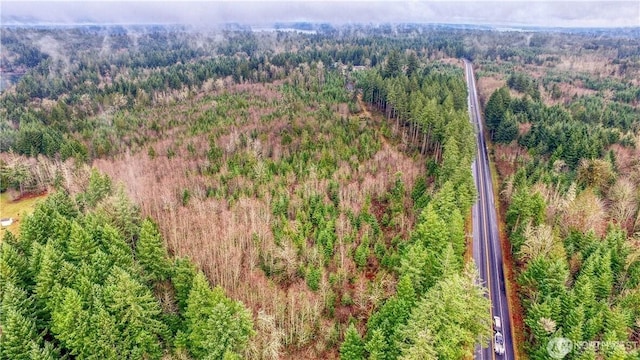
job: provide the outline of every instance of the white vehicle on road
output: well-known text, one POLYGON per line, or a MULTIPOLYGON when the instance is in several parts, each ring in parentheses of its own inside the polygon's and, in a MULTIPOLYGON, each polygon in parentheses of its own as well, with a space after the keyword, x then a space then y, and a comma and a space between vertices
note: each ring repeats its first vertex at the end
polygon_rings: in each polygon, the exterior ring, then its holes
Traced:
POLYGON ((495 353, 499 355, 503 355, 505 351, 504 340, 504 338, 501 332, 501 318, 498 316, 494 316, 494 328, 496 332, 494 336, 494 347, 495 353))
POLYGON ((502 333, 497 331, 494 337, 494 349, 497 355, 503 355, 505 351, 504 343, 504 339, 502 333))
POLYGON ((500 332, 502 330, 501 327, 501 318, 498 316, 494 316, 494 328, 496 332, 500 332))

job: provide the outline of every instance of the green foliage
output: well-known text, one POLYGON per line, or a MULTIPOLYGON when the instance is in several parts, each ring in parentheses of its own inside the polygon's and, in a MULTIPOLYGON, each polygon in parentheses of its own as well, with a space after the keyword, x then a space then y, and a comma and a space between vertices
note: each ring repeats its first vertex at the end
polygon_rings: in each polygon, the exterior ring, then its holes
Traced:
MULTIPOLYGON (((139 357, 160 358, 162 351, 160 340, 168 335, 166 325, 160 321, 161 310, 158 301, 153 296, 151 290, 122 269, 115 267, 105 283, 104 292, 104 301, 106 310, 116 319, 114 328, 118 330, 116 338, 118 351, 126 357, 139 357)), ((110 334, 101 334, 106 337, 110 334)))
POLYGON ((518 135, 518 124, 514 117, 511 113, 507 112, 504 118, 497 127, 493 140, 498 143, 509 143, 516 139, 518 135))
POLYGON ((350 324, 345 333, 345 339, 340 348, 340 360, 365 360, 365 346, 362 339, 360 334, 356 328, 353 323, 350 324))
POLYGON ((181 194, 181 202, 183 206, 187 206, 188 205, 191 198, 191 192, 188 190, 190 189, 183 189, 182 193, 181 194))
POLYGON ((207 281, 202 273, 198 273, 194 278, 187 302, 187 307, 184 315, 186 328, 182 337, 187 348, 193 357, 197 359, 213 358, 217 359, 229 356, 241 350, 253 333, 251 315, 242 305, 227 298, 219 287, 211 290, 207 281))
MULTIPOLYGON (((251 315, 242 305, 227 298, 219 288, 212 291, 204 278, 188 260, 178 259, 172 267, 156 226, 148 218, 137 226, 138 212, 121 192, 110 196, 110 180, 94 171, 87 192, 77 195, 85 213, 80 214, 74 201, 62 192, 56 192, 38 206, 33 214, 23 220, 20 237, 6 236, 0 245, 0 321, 2 328, 0 339, 0 357, 11 359, 60 359, 62 354, 79 359, 159 359, 177 344, 196 357, 204 358, 206 354, 214 354, 216 358, 229 358, 242 349, 253 333, 251 315), (166 304, 171 308, 178 308, 178 314, 167 314, 145 279, 155 281, 170 280, 176 292, 175 304, 166 304), (125 241, 126 236, 137 239, 135 260, 132 247, 125 241), (185 329, 177 335, 172 332, 179 328, 185 329), (93 209, 96 202, 100 204, 99 209, 93 209)), ((164 301, 175 301, 166 297, 164 301)))
POLYGON ((354 260, 357 266, 361 268, 367 265, 370 253, 369 242, 368 237, 366 234, 361 240, 361 242, 356 248, 354 252, 354 260))
POLYGON ((381 330, 376 328, 372 333, 370 340, 366 342, 365 347, 366 352, 369 354, 368 359, 371 360, 382 360, 386 359, 387 347, 388 347, 387 342, 381 330))
POLYGON ((493 140, 493 135, 497 130, 505 119, 505 115, 510 106, 511 100, 508 89, 503 87, 495 91, 490 97, 486 105, 485 112, 486 125, 492 135, 493 140))
POLYGON ((316 291, 319 289, 320 282, 322 274, 320 268, 314 266, 310 266, 308 270, 307 269, 306 280, 307 284, 311 290, 316 291))
POLYGON ((397 77, 401 74, 402 68, 401 70, 402 65, 400 61, 400 54, 396 51, 391 51, 388 56, 386 61, 385 76, 388 77, 397 77))
POLYGON ((534 85, 533 81, 526 73, 518 72, 510 75, 507 81, 507 85, 511 88, 520 92, 525 93, 529 91, 534 85))
MULTIPOLYGON (((546 206, 544 200, 540 194, 536 192, 532 194, 527 188, 523 187, 516 191, 512 199, 506 214, 506 222, 508 227, 511 231, 531 221, 532 225, 538 225, 542 223, 544 219, 544 213, 546 206)), ((518 250, 520 246, 516 245, 516 250, 518 250)))
POLYGON ((62 134, 58 131, 50 127, 47 127, 38 122, 22 119, 24 122, 19 131, 15 143, 15 150, 19 153, 31 156, 35 156, 39 154, 43 154, 49 156, 55 155, 59 150, 64 140, 62 134))
POLYGON ((168 277, 171 266, 166 249, 156 226, 149 218, 142 221, 139 238, 136 244, 136 256, 139 263, 143 268, 147 274, 148 278, 154 281, 163 281, 168 277))
POLYGON ((18 309, 3 304, 3 309, 5 313, 3 317, 3 331, 0 337, 0 354, 4 359, 31 360, 30 351, 32 342, 38 341, 38 337, 35 321, 21 313, 18 309))
POLYGON ((79 203, 88 206, 92 208, 96 206, 98 202, 104 198, 112 193, 112 186, 111 179, 106 175, 101 175, 96 169, 92 169, 89 179, 89 184, 87 190, 78 197, 77 202, 79 203))
POLYGON ((408 322, 401 330, 403 342, 402 353, 405 358, 414 358, 416 351, 413 347, 418 345, 427 358, 434 353, 440 358, 457 359, 473 356, 473 350, 476 343, 486 343, 491 335, 491 320, 489 314, 490 302, 485 296, 486 289, 477 284, 477 273, 473 270, 469 270, 464 275, 454 274, 444 278, 427 291, 423 299, 419 301, 413 310, 408 322))
POLYGON ((182 313, 186 310, 189 296, 195 275, 197 274, 197 270, 193 264, 189 260, 182 258, 177 258, 174 263, 172 273, 172 277, 171 279, 176 292, 176 301, 182 313))

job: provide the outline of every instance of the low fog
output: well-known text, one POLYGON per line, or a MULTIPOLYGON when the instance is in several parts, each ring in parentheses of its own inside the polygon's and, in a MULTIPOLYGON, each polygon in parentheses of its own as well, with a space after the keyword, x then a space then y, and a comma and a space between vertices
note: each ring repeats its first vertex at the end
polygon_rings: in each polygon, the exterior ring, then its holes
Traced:
POLYGON ((336 24, 353 23, 411 22, 448 23, 572 27, 617 27, 640 26, 640 1, 437 1, 433 2, 415 1, 322 1, 256 1, 176 2, 140 1, 136 2, 94 1, 79 2, 71 1, 42 2, 24 1, 3 1, 1 5, 1 18, 3 24, 26 22, 41 22, 63 24, 88 23, 112 23, 129 24, 162 23, 185 24, 197 26, 214 26, 218 24, 235 22, 252 25, 265 25, 277 22, 299 21, 328 22, 336 24))

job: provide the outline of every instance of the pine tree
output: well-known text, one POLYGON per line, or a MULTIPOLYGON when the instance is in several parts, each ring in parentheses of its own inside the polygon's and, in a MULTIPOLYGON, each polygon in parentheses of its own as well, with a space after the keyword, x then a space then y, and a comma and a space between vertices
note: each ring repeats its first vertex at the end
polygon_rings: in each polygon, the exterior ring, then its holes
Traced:
POLYGON ((414 287, 412 283, 411 277, 407 274, 403 274, 398 281, 397 287, 396 294, 398 298, 409 303, 415 302, 417 298, 414 287))
POLYGON ((460 158, 460 153, 458 143, 455 135, 451 135, 447 140, 444 145, 444 149, 442 157, 442 162, 438 178, 439 183, 442 184, 446 181, 452 179, 453 175, 456 173, 460 166, 461 159, 460 158))
POLYGON ((409 279, 414 289, 419 293, 425 290, 429 283, 432 275, 430 270, 432 266, 429 260, 432 259, 432 254, 428 252, 426 248, 420 243, 416 243, 409 246, 405 255, 401 257, 399 272, 402 277, 409 279))
POLYGON ((6 323, 7 319, 7 312, 10 308, 25 316, 31 316, 34 314, 35 310, 32 298, 28 296, 27 292, 23 289, 11 282, 7 282, 3 287, 0 300, 0 324, 6 323))
POLYGON ((462 258, 464 254, 466 242, 466 238, 464 226, 464 219, 461 213, 458 209, 454 209, 450 214, 449 219, 447 223, 449 232, 449 243, 452 247, 456 256, 462 258))
POLYGON ((431 202, 423 211, 420 217, 420 220, 412 237, 418 240, 428 249, 436 252, 443 248, 449 238, 449 234, 446 223, 440 218, 439 213, 434 208, 431 202))
POLYGON ((56 360, 61 359, 60 352, 53 344, 49 342, 45 342, 42 348, 37 342, 31 342, 31 349, 29 355, 30 360, 56 360))
POLYGON ((427 349, 430 341, 421 339, 425 336, 425 329, 433 336, 433 347, 439 358, 454 359, 460 359, 473 356, 473 344, 487 342, 491 334, 491 321, 489 313, 490 302, 485 296, 486 289, 477 284, 477 270, 468 267, 464 275, 454 274, 439 281, 430 289, 414 308, 406 325, 401 331, 403 337, 402 344, 410 344, 402 349, 404 355, 408 356, 414 353, 412 349, 418 342, 427 349))
POLYGON ((418 69, 419 64, 419 60, 414 52, 412 52, 408 57, 407 61, 407 65, 406 72, 407 77, 411 77, 414 73, 415 74, 418 69))
POLYGON ((182 258, 175 259, 175 261, 172 273, 172 282, 176 292, 176 298, 178 306, 182 314, 186 309, 189 296, 197 270, 190 260, 182 258))
POLYGON ((507 88, 503 87, 495 91, 490 97, 487 103, 485 111, 486 125, 492 135, 493 140, 493 135, 504 118, 507 111, 510 105, 511 99, 507 88))
POLYGON ((519 129, 518 124, 511 113, 507 112, 503 119, 498 125, 495 131, 493 138, 494 141, 500 143, 509 143, 517 138, 519 129))
POLYGON ((105 214, 112 224, 119 232, 127 243, 134 244, 136 237, 140 230, 140 225, 139 210, 128 198, 123 187, 119 187, 115 193, 115 195, 107 202, 103 202, 103 205, 99 206, 100 212, 105 214))
POLYGON ((8 243, 0 243, 0 295, 6 285, 6 284, 10 282, 22 288, 28 288, 30 284, 30 278, 29 267, 24 255, 19 252, 16 248, 8 243))
POLYGON ((171 267, 166 249, 159 233, 154 223, 149 219, 145 219, 142 223, 140 232, 140 236, 136 246, 136 253, 138 261, 147 273, 149 279, 156 281, 161 281, 166 279, 171 267))
POLYGON ((390 52, 387 58, 386 66, 385 71, 385 77, 391 77, 393 78, 399 76, 401 73, 401 69, 400 56, 398 52, 394 50, 390 52))
POLYGON ((2 324, 2 332, 0 335, 0 354, 3 359, 22 360, 30 360, 31 342, 38 339, 35 320, 24 315, 17 309, 3 304, 2 309, 4 320, 2 324))
POLYGON ((117 326, 117 319, 109 314, 102 301, 96 301, 92 308, 90 322, 92 324, 89 335, 92 343, 92 353, 96 358, 105 359, 120 359, 125 357, 120 351, 121 334, 117 326))
POLYGON ((386 353, 388 359, 396 359, 400 354, 400 350, 398 346, 401 340, 400 335, 398 331, 401 327, 408 320, 415 303, 396 297, 390 297, 383 305, 378 312, 375 312, 369 319, 367 324, 368 332, 372 334, 376 330, 381 331, 387 343, 387 348, 386 353))
POLYGON ((53 213, 57 213, 70 220, 78 217, 79 213, 76 203, 71 198, 65 191, 57 191, 52 194, 48 196, 44 206, 50 210, 49 215, 53 213))
POLYGON ((420 330, 412 340, 413 342, 410 347, 406 347, 402 352, 402 357, 401 355, 400 360, 435 360, 439 359, 438 355, 434 346, 434 341, 433 337, 428 329, 420 330))
POLYGON ((102 243, 113 265, 118 266, 124 269, 128 269, 132 267, 134 261, 131 247, 125 242, 121 234, 114 227, 109 224, 101 225, 102 231, 102 243))
POLYGON ((253 328, 251 316, 245 307, 227 298, 219 287, 211 290, 207 280, 201 272, 194 277, 192 286, 187 303, 187 308, 185 312, 186 331, 183 337, 185 344, 192 356, 197 359, 222 358, 227 353, 237 352, 248 340, 253 333, 253 328))
POLYGON ((80 203, 85 203, 91 208, 95 207, 97 203, 111 193, 112 187, 111 180, 108 175, 101 175, 96 169, 92 169, 89 179, 88 189, 82 195, 80 198, 80 203))
POLYGON ((86 355, 86 346, 88 339, 86 331, 90 328, 88 312, 83 308, 83 301, 78 292, 70 288, 60 289, 55 300, 56 304, 51 313, 51 331, 65 348, 69 350, 71 354, 79 356, 86 355))
POLYGON ((96 250, 97 246, 94 240, 86 230, 81 225, 76 222, 72 222, 71 227, 71 231, 67 251, 69 259, 77 264, 82 261, 89 261, 91 255, 96 250))
POLYGON ((345 334, 345 338, 340 348, 340 360, 364 360, 364 344, 360 334, 352 322, 349 326, 345 334))
POLYGON ((120 334, 118 347, 123 358, 131 357, 157 359, 161 357, 162 351, 159 339, 168 337, 167 328, 160 320, 161 310, 158 301, 154 298, 150 289, 135 279, 129 273, 115 266, 105 284, 104 291, 104 298, 105 308, 116 320, 116 325, 120 334))
POLYGON ((384 335, 380 329, 375 329, 372 333, 369 341, 365 344, 365 349, 369 355, 367 360, 383 360, 387 359, 386 352, 388 347, 387 342, 384 335))

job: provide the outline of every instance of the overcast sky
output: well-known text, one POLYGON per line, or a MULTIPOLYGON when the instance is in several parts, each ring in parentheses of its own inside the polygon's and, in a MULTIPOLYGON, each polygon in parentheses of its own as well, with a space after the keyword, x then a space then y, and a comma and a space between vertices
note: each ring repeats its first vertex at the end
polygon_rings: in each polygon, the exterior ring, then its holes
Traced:
POLYGON ((303 21, 341 23, 411 22, 554 26, 573 27, 611 27, 640 26, 640 0, 627 1, 431 1, 219 1, 27 1, 1 0, 0 5, 0 20, 6 25, 18 19, 29 18, 51 23, 71 23, 86 22, 109 23, 180 23, 201 26, 231 22, 250 24, 268 24, 279 21, 303 21))

